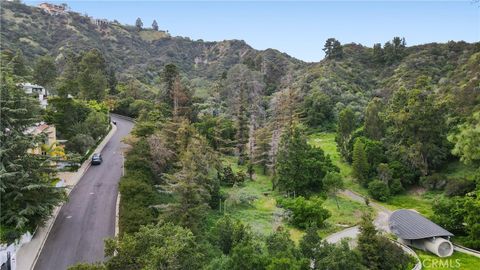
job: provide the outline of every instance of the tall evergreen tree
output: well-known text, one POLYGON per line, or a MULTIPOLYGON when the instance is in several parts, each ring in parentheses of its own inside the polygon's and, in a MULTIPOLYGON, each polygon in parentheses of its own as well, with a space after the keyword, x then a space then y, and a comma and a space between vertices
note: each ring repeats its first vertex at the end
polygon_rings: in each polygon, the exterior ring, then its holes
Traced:
POLYGON ((0 115, 0 138, 2 151, 0 151, 0 195, 2 208, 0 219, 2 230, 2 242, 11 242, 27 231, 33 232, 35 228, 50 216, 55 206, 62 202, 64 198, 64 189, 54 187, 55 171, 51 166, 52 159, 47 155, 32 155, 29 150, 41 144, 44 139, 43 135, 33 135, 27 132, 27 128, 33 125, 38 119, 40 112, 38 101, 32 99, 24 93, 24 91, 16 87, 12 75, 2 70, 0 89, 1 98, 0 115))
POLYGON ((283 191, 290 192, 294 192, 301 195, 316 191, 323 191, 324 188, 322 180, 327 172, 337 170, 337 168, 332 164, 330 159, 324 155, 323 151, 319 148, 315 148, 309 145, 305 136, 299 127, 294 126, 292 129, 288 129, 282 137, 281 143, 277 157, 277 162, 276 167, 277 173, 274 186, 283 191))
POLYGON ((20 49, 18 49, 12 59, 10 63, 10 65, 12 68, 13 75, 21 77, 24 77, 29 75, 29 71, 27 67, 23 53, 20 49))
POLYGON ((114 68, 110 68, 108 74, 108 83, 109 93, 110 95, 114 95, 118 93, 117 88, 117 80, 114 68))
POLYGON ((54 85, 53 84, 56 78, 57 74, 57 70, 55 64, 55 62, 53 58, 49 56, 45 56, 38 58, 37 61, 36 60, 33 71, 33 78, 34 82, 38 84, 47 88, 48 88, 54 85))
POLYGON ((175 82, 179 76, 179 72, 177 66, 173 64, 166 64, 160 76, 162 81, 164 85, 164 90, 162 94, 162 98, 172 109, 173 107, 173 98, 174 86, 175 82))
POLYGON ((349 152, 349 147, 350 141, 352 137, 352 134, 356 127, 356 122, 355 115, 351 108, 347 107, 340 112, 338 118, 337 130, 335 139, 339 146, 340 152, 344 158, 348 160, 349 152))
POLYGON ((260 165, 263 169, 263 174, 267 173, 269 159, 269 155, 271 148, 270 142, 271 140, 271 134, 267 126, 259 129, 257 129, 255 133, 256 143, 254 150, 254 155, 253 153, 254 158, 253 162, 256 164, 260 165))
POLYGON ((152 29, 155 29, 153 30, 158 31, 159 27, 158 28, 158 24, 156 20, 154 20, 152 24, 152 29))
POLYGON ((323 51, 325 52, 326 58, 331 59, 337 59, 342 57, 343 55, 343 49, 340 42, 334 38, 330 38, 326 40, 323 51))
POLYGON ((141 19, 142 18, 137 18, 135 24, 136 27, 138 31, 142 30, 143 28, 143 23, 141 19))
POLYGON ((362 256, 364 266, 365 265, 370 269, 378 269, 382 266, 379 264, 379 253, 377 249, 377 244, 378 240, 377 231, 373 223, 372 217, 368 214, 364 214, 362 217, 362 220, 360 224, 360 233, 357 240, 357 246, 362 256))
POLYGON ((78 95, 79 91, 78 80, 77 80, 79 72, 79 67, 78 62, 80 62, 81 58, 80 56, 76 55, 71 51, 67 51, 65 54, 64 65, 63 71, 56 81, 55 85, 56 91, 59 97, 66 98, 69 94, 74 95, 78 95))
POLYGON ((93 100, 102 101, 105 96, 108 84, 106 74, 106 65, 105 60, 101 52, 96 49, 92 49, 83 55, 81 60, 79 66, 80 71, 78 75, 78 81, 80 93, 82 98, 88 100, 93 100))
POLYGON ((247 96, 246 89, 242 87, 238 96, 238 107, 236 113, 237 128, 236 141, 236 146, 238 154, 238 164, 241 165, 245 164, 247 156, 246 148, 246 144, 248 143, 249 138, 248 134, 249 134, 248 120, 247 109, 248 108, 247 103, 247 96))
POLYGON ((355 142, 353 150, 353 160, 352 165, 353 171, 353 175, 362 185, 366 186, 368 183, 369 166, 365 150, 365 147, 362 141, 363 140, 357 139, 355 142))
POLYGON ((382 101, 378 98, 373 98, 368 104, 365 113, 365 132, 367 136, 371 139, 375 140, 379 140, 384 137, 385 128, 383 120, 381 116, 384 107, 382 101))

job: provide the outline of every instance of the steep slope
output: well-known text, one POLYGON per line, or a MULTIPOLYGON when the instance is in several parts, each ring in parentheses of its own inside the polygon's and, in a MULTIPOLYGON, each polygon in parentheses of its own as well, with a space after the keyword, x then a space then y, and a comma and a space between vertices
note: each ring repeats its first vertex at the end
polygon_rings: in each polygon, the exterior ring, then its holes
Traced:
POLYGON ((190 78, 200 77, 207 79, 216 78, 231 67, 239 63, 248 63, 255 66, 265 77, 267 83, 274 89, 279 83, 286 70, 305 66, 303 62, 287 55, 271 49, 264 51, 255 50, 243 41, 237 40, 227 40, 219 42, 213 42, 193 41, 188 38, 178 37, 171 37, 168 33, 147 29, 139 31, 134 27, 122 25, 115 22, 109 22, 105 24, 97 24, 95 20, 89 17, 73 12, 53 16, 46 13, 39 8, 11 2, 2 1, 1 20, 1 50, 14 50, 21 49, 27 59, 32 60, 41 55, 50 54, 56 57, 61 63, 63 51, 70 50, 77 52, 94 48, 101 50, 105 56, 109 65, 113 67, 120 73, 132 75, 150 84, 165 64, 174 63, 190 78))
POLYGON ((471 112, 472 108, 480 102, 480 83, 478 67, 480 47, 480 43, 470 44, 462 41, 458 42, 451 41, 445 44, 434 43, 409 47, 405 48, 401 58, 391 63, 380 62, 376 61, 371 48, 356 44, 349 44, 343 45, 343 56, 339 59, 325 59, 318 63, 310 65, 298 80, 302 90, 305 95, 313 91, 320 91, 331 97, 337 112, 346 106, 352 107, 357 114, 361 116, 368 101, 375 96, 388 99, 394 91, 403 87, 410 89, 414 88, 418 78, 426 75, 435 91, 450 98, 447 100, 454 100, 456 109, 463 110, 464 105, 468 107, 467 112, 471 112))

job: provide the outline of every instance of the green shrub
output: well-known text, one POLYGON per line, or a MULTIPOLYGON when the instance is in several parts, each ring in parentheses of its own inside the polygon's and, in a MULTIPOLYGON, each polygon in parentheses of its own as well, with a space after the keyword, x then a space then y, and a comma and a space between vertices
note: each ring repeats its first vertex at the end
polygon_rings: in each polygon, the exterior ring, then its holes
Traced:
POLYGON ((84 155, 89 149, 91 147, 95 144, 95 141, 90 135, 86 134, 82 134, 80 133, 71 138, 66 144, 67 151, 71 151, 84 155))
POLYGON ((446 178, 443 175, 435 173, 434 174, 427 176, 421 177, 420 179, 420 183, 421 185, 429 190, 440 190, 444 188, 447 182, 446 178))
POLYGON ((389 199, 390 193, 389 187, 383 182, 379 180, 372 180, 368 185, 368 191, 371 196, 375 199, 381 201, 385 201, 389 199))
POLYGON ((315 224, 318 226, 323 226, 326 219, 330 217, 330 212, 322 207, 323 199, 316 197, 312 197, 309 199, 308 200, 301 196, 293 199, 283 199, 279 200, 279 205, 291 211, 292 213, 290 222, 294 225, 300 228, 304 229, 315 224))
POLYGON ((224 167, 223 172, 218 174, 219 179, 221 184, 227 186, 231 186, 241 184, 246 180, 246 176, 244 172, 243 171, 239 171, 235 174, 230 166, 226 167, 224 167))
POLYGON ((390 184, 389 186, 390 190, 390 193, 393 195, 402 193, 404 190, 403 186, 400 180, 401 179, 393 179, 390 184))
POLYGON ((449 179, 445 187, 445 194, 448 196, 462 196, 471 191, 475 189, 475 185, 474 181, 471 181, 467 179, 449 179))

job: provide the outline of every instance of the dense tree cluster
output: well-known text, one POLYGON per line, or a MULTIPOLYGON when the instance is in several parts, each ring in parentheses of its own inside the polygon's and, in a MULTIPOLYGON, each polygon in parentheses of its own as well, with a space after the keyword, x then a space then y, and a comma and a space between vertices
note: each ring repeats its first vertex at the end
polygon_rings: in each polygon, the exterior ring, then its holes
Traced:
POLYGON ((0 131, 1 150, 0 155, 0 194, 2 211, 0 216, 1 230, 0 236, 2 243, 11 243, 17 239, 24 233, 28 231, 31 233, 49 217, 54 208, 64 200, 64 189, 55 187, 54 183, 58 180, 55 174, 55 170, 51 165, 55 158, 49 155, 34 155, 30 150, 42 144, 45 139, 43 134, 36 135, 26 131, 41 119, 42 114, 37 100, 25 94, 23 90, 15 84, 19 83, 11 71, 20 72, 2 64, 0 90, 1 97, 0 116, 1 114, 0 131))
POLYGON ((300 127, 292 127, 292 129, 286 131, 282 138, 281 144, 279 150, 276 163, 276 175, 274 187, 286 192, 291 192, 300 195, 327 190, 323 183, 323 179, 328 172, 339 170, 332 163, 329 157, 324 155, 323 150, 310 146, 307 142, 306 135, 302 132, 300 127))

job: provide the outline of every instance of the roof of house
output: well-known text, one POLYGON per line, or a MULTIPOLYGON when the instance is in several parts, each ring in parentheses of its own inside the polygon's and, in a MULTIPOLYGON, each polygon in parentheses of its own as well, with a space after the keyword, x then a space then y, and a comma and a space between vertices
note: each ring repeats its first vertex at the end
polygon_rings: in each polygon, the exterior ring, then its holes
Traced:
POLYGON ((26 134, 30 134, 37 135, 47 130, 50 126, 44 122, 39 122, 41 123, 38 123, 33 126, 28 128, 25 132, 26 134))
POLYGON ((44 88, 43 86, 37 85, 27 82, 25 83, 20 83, 16 85, 23 87, 38 88, 44 88))
POLYGON ((405 209, 401 209, 393 212, 389 218, 389 225, 390 231, 396 235, 400 238, 407 240, 424 239, 424 238, 453 236, 453 234, 438 225, 414 211, 405 209))

